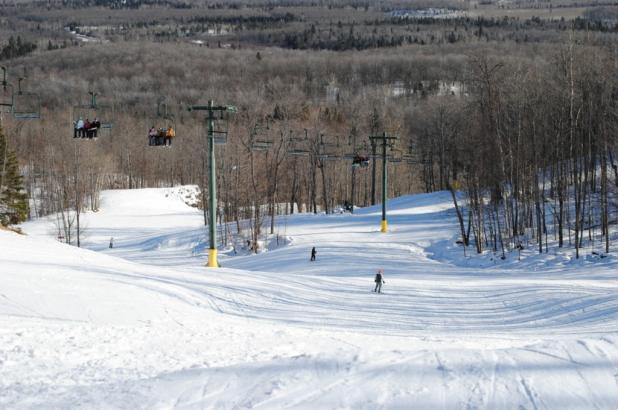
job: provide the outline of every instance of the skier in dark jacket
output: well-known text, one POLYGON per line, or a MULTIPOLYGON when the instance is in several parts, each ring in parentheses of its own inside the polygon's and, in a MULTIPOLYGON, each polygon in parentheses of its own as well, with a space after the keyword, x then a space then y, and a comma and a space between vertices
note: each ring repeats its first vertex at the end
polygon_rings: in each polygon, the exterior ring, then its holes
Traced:
POLYGON ((316 249, 314 246, 311 251, 311 257, 310 261, 315 261, 316 259, 316 249))
POLYGON ((91 124, 91 130, 90 130, 92 137, 97 138, 98 136, 98 131, 101 126, 101 122, 95 117, 91 124))
POLYGON ((376 273, 374 281, 376 284, 375 289, 374 287, 374 292, 381 293, 381 288, 383 283, 385 283, 385 282, 382 275, 384 270, 380 269, 376 273))

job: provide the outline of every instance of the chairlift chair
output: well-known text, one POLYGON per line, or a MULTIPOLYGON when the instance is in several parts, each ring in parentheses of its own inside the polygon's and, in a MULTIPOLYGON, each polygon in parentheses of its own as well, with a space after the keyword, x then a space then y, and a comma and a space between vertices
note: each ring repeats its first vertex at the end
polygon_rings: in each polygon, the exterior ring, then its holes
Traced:
POLYGON ((309 155, 310 151, 309 146, 309 140, 307 135, 307 131, 305 128, 305 137, 294 137, 291 130, 290 132, 289 145, 287 151, 288 155, 295 156, 305 156, 309 155))
POLYGON ((421 159, 419 160, 410 160, 406 161, 407 164, 414 165, 427 165, 431 164, 431 161, 426 159, 421 159))
POLYGON ((365 142, 359 147, 355 146, 350 140, 347 145, 354 145, 352 148, 352 152, 348 153, 343 156, 344 159, 352 160, 352 167, 357 168, 361 167, 364 168, 369 166, 370 156, 367 154, 368 148, 365 142))
POLYGON ((341 156, 334 154, 330 153, 323 153, 318 155, 318 158, 323 161, 333 161, 337 160, 341 158, 341 156))
POLYGON ((269 132, 270 128, 267 117, 266 122, 266 127, 260 120, 255 126, 251 136, 251 149, 258 151, 265 151, 269 149, 273 146, 274 142, 272 137, 269 132))
POLYGON ((354 167, 359 168, 357 167, 365 168, 369 166, 369 162, 370 160, 368 156, 366 156, 356 155, 353 159, 352 167, 354 167))
POLYGON ((295 147, 287 150, 288 155, 293 156, 305 156, 309 155, 310 151, 307 149, 295 147))
POLYGON ((23 91, 21 85, 22 81, 26 78, 18 78, 18 92, 13 94, 12 109, 13 117, 20 120, 40 119, 40 110, 41 106, 40 97, 37 93, 23 91))
POLYGON ((165 146, 166 144, 165 139, 167 138, 171 128, 174 131, 171 138, 175 138, 177 135, 177 130, 175 121, 172 116, 169 116, 165 118, 160 118, 154 119, 150 121, 150 127, 148 131, 149 142, 148 146, 165 146), (154 127, 154 134, 152 134, 153 129, 154 127))
POLYGON ((415 142, 411 141, 407 147, 407 152, 402 155, 403 160, 408 164, 415 165, 428 163, 429 161, 423 159, 420 154, 419 150, 415 142))
POLYGON ((257 151, 265 151, 269 150, 272 146, 272 143, 267 141, 262 141, 255 139, 251 144, 251 149, 257 151))
POLYGON ((72 111, 73 127, 73 138, 79 136, 76 131, 76 125, 79 120, 85 121, 90 120, 94 121, 96 119, 98 123, 98 127, 94 128, 94 136, 86 131, 81 131, 81 137, 91 139, 98 136, 101 130, 106 130, 106 134, 110 136, 113 125, 113 118, 114 114, 112 106, 98 104, 96 98, 98 93, 89 90, 90 102, 86 104, 79 104, 74 106, 72 111))
POLYGON ((364 168, 369 166, 370 157, 366 155, 362 155, 358 153, 349 153, 344 155, 343 154, 342 158, 353 161, 352 162, 352 166, 353 168, 357 168, 361 167, 364 168))
POLYGON ((407 154, 402 156, 403 162, 404 160, 407 164, 414 165, 421 165, 431 163, 428 160, 420 158, 419 157, 418 155, 407 154))
POLYGON ((227 138, 229 130, 229 115, 227 111, 219 111, 218 118, 214 118, 213 125, 213 131, 214 141, 216 145, 222 145, 227 143, 227 138))
POLYGON ((320 134, 320 147, 326 150, 330 150, 339 149, 341 146, 339 142, 339 136, 335 136, 335 142, 325 140, 325 136, 324 134, 320 134))
POLYGON ((335 142, 325 141, 325 135, 320 133, 320 141, 318 149, 318 158, 321 160, 333 160, 340 159, 342 156, 340 152, 340 145, 338 141, 338 137, 336 136, 337 141, 335 142))
POLYGON ((148 131, 148 145, 156 147, 159 146, 166 146, 166 140, 171 127, 173 134, 172 138, 176 137, 177 129, 174 115, 170 114, 167 109, 167 105, 161 99, 157 105, 157 112, 155 117, 150 120, 150 127, 148 131))
POLYGON ((394 145, 391 145, 391 151, 387 156, 387 160, 392 163, 399 163, 403 162, 405 154, 400 150, 394 147, 394 145))

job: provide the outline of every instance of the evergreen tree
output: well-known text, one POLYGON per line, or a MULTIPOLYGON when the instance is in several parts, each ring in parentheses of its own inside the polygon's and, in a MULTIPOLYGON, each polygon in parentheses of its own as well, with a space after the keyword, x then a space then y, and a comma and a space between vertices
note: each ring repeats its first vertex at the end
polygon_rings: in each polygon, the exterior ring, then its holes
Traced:
POLYGON ((16 155, 13 151, 9 149, 7 142, 1 128, 0 129, 0 224, 5 226, 11 224, 16 224, 24 221, 28 218, 29 210, 28 197, 24 190, 22 177, 19 171, 19 167, 16 155))

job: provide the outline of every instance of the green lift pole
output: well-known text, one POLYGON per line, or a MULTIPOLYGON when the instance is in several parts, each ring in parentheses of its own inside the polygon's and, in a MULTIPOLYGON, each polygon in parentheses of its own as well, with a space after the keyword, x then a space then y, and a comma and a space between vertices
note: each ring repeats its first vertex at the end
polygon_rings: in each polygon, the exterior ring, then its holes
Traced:
POLYGON ((215 147, 214 112, 236 112, 235 106, 215 106, 211 99, 206 106, 190 106, 189 111, 208 111, 207 118, 206 117, 208 133, 207 137, 208 141, 209 167, 209 184, 208 188, 209 192, 209 240, 208 267, 219 267, 217 256, 216 237, 216 212, 217 208, 216 187, 215 147))
POLYGON ((385 233, 388 232, 388 227, 386 211, 387 191, 387 146, 389 145, 389 141, 397 139, 394 137, 388 136, 385 131, 382 135, 372 136, 369 137, 374 145, 378 145, 373 142, 381 142, 382 146, 382 216, 380 228, 381 232, 385 233))
MULTIPOLYGON (((353 165, 351 169, 351 188, 350 211, 352 215, 354 212, 355 190, 355 171, 356 167, 353 165)), ((354 156, 358 155, 356 147, 356 134, 355 129, 352 133, 351 137, 352 143, 352 152, 353 156, 354 156)))
POLYGON ((213 105, 213 101, 209 99, 208 106, 209 106, 207 123, 208 129, 208 133, 207 137, 208 141, 209 161, 209 215, 210 219, 209 224, 209 244, 208 267, 219 267, 218 263, 216 243, 216 211, 217 207, 216 186, 216 171, 214 139, 214 114, 212 109, 213 105))
POLYGON ((382 203, 382 208, 381 231, 383 233, 388 231, 388 226, 386 216, 387 187, 387 163, 386 150, 387 152, 386 143, 386 134, 384 132, 382 142, 382 203))
POLYGON ((375 205, 376 201, 375 189, 376 183, 376 167, 375 163, 376 155, 376 141, 373 139, 371 139, 372 161, 372 174, 371 179, 372 177, 371 192, 371 206, 375 205))
POLYGON ((96 96, 99 94, 93 91, 89 91, 89 93, 91 96, 91 100, 90 107, 91 109, 95 109, 97 108, 96 101, 96 96))

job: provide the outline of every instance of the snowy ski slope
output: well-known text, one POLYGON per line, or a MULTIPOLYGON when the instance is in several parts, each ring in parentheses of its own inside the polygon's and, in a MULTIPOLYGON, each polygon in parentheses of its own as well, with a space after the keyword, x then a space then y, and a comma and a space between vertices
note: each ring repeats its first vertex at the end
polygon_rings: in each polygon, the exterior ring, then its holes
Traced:
POLYGON ((380 208, 365 208, 353 215, 297 215, 280 218, 279 230, 287 245, 256 255, 222 257, 223 269, 204 268, 205 229, 200 211, 185 204, 178 188, 103 192, 101 211, 84 215, 85 250, 63 245, 54 240, 57 231, 49 219, 24 224, 28 237, 0 230, 0 408, 167 409, 253 408, 352 409, 618 409, 618 266, 615 258, 572 260, 567 253, 527 257, 522 261, 488 262, 490 257, 466 259, 454 243, 457 231, 448 193, 402 197, 389 202, 391 233, 378 233, 380 208), (384 295, 371 293, 376 268, 385 269, 384 295), (309 262, 310 247, 317 247, 317 262, 309 262), (109 237, 114 237, 114 249, 108 249, 109 237))

